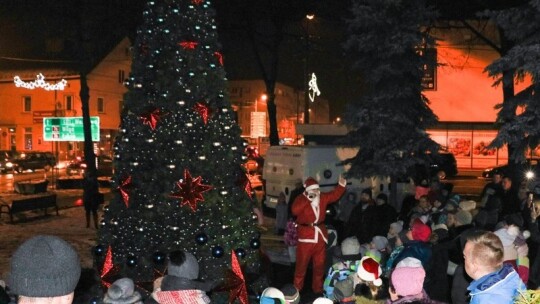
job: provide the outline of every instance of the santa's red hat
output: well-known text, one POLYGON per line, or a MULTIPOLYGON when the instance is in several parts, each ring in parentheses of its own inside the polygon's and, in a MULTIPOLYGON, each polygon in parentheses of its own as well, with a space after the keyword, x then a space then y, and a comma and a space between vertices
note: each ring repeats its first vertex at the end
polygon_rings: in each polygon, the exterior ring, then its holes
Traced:
POLYGON ((382 280, 380 277, 382 273, 382 270, 378 262, 370 257, 365 257, 361 258, 360 264, 357 270, 357 274, 360 279, 366 282, 372 282, 376 286, 382 286, 382 280))
POLYGON ((305 180, 304 185, 305 191, 311 191, 309 190, 319 189, 319 185, 317 181, 313 178, 311 177, 309 177, 305 180))

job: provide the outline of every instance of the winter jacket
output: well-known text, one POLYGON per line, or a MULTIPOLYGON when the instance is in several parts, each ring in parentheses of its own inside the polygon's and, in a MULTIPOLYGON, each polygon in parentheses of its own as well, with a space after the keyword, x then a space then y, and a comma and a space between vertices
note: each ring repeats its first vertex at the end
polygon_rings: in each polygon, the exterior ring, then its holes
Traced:
POLYGON ((521 279, 511 265, 503 264, 503 267, 499 270, 472 281, 468 288, 470 292, 470 304, 481 304, 485 303, 496 304, 510 304, 514 303, 514 297, 518 294, 518 290, 525 290, 526 288, 521 279))
POLYGON ((408 257, 412 257, 417 259, 421 261, 423 268, 428 272, 430 264, 430 260, 432 256, 432 249, 429 243, 419 241, 415 240, 412 240, 404 244, 404 248, 399 254, 393 262, 392 269, 402 260, 408 257))
POLYGON ((326 277, 323 284, 325 298, 333 299, 334 287, 335 283, 347 279, 351 274, 355 274, 359 266, 360 260, 350 260, 346 261, 341 261, 336 263, 330 268, 326 277))

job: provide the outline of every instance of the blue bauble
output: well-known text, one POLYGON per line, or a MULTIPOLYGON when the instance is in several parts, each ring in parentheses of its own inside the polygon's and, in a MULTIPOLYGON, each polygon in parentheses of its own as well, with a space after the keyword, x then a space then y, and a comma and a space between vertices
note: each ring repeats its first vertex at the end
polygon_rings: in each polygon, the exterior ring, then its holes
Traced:
POLYGON ((105 246, 104 246, 100 244, 100 245, 95 246, 93 251, 95 256, 102 256, 104 254, 105 250, 105 246))
POLYGON ((212 253, 213 257, 217 258, 221 258, 224 254, 224 249, 220 246, 216 246, 212 248, 212 253))
POLYGON ((165 254, 162 252, 161 252, 158 251, 153 254, 153 262, 156 264, 163 264, 165 262, 166 258, 166 254, 165 254))
POLYGON ((128 266, 133 267, 137 265, 137 258, 135 256, 131 255, 129 255, 128 257, 127 255, 126 263, 128 266))
POLYGON ((201 233, 197 234, 195 239, 197 244, 199 245, 203 245, 207 243, 208 239, 208 236, 204 233, 201 233))
POLYGON ((95 297, 91 299, 89 303, 92 304, 99 304, 101 299, 99 297, 95 297))
POLYGON ((236 255, 241 258, 244 258, 245 257, 247 253, 246 253, 245 249, 241 248, 237 248, 235 251, 236 255))
POLYGON ((250 241, 250 247, 254 249, 256 249, 260 248, 261 245, 260 240, 261 239, 255 238, 250 241))

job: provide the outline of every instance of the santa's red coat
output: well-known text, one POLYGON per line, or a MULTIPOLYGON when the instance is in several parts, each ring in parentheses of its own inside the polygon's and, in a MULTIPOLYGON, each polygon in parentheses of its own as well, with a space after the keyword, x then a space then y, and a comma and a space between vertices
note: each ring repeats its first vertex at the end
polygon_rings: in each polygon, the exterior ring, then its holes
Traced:
POLYGON ((297 197, 292 206, 292 213, 297 217, 296 221, 297 225, 298 241, 296 256, 296 264, 294 280, 294 285, 298 290, 302 290, 309 261, 311 260, 313 264, 312 291, 316 293, 322 293, 324 274, 325 270, 324 265, 326 253, 326 246, 328 233, 324 223, 326 212, 326 207, 331 203, 337 202, 346 190, 344 186, 338 185, 333 191, 326 193, 321 193, 318 211, 316 213, 316 208, 312 207, 310 202, 305 193, 297 197))

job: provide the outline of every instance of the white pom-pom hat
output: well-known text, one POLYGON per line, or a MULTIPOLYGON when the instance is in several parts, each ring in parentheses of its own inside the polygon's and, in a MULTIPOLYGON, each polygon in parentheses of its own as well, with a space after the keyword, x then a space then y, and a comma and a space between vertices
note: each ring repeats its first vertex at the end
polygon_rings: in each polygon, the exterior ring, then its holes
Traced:
POLYGON ((363 257, 360 262, 357 272, 358 277, 362 280, 366 282, 372 282, 376 286, 382 286, 382 281, 380 277, 382 273, 382 269, 377 261, 370 257, 363 257))

